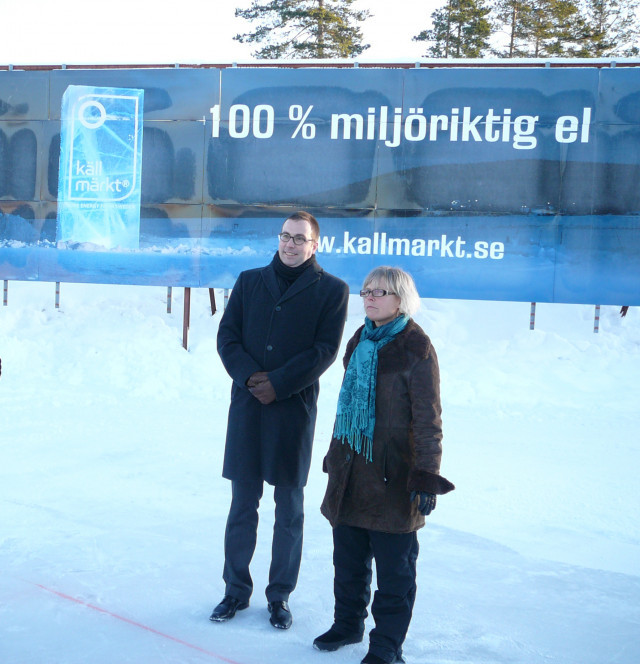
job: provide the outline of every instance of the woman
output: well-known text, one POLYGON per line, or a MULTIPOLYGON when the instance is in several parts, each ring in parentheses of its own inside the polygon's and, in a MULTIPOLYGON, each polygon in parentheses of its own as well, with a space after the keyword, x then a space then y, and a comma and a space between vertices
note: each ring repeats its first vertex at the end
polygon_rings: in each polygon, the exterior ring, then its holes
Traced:
POLYGON ((360 295, 364 298, 365 322, 348 343, 344 359, 345 373, 339 398, 333 438, 322 468, 328 474, 328 484, 321 510, 333 527, 334 549, 334 623, 330 630, 315 639, 314 647, 325 652, 362 641, 372 578, 372 558, 376 561, 377 587, 371 609, 376 626, 370 633, 370 646, 362 664, 389 664, 402 661, 402 647, 411 619, 416 590, 417 530, 424 526, 425 518, 435 507, 437 495, 453 490, 455 486, 439 474, 442 438, 438 364, 436 354, 427 335, 410 317, 419 308, 420 302, 412 276, 398 268, 377 267, 367 277, 360 295))

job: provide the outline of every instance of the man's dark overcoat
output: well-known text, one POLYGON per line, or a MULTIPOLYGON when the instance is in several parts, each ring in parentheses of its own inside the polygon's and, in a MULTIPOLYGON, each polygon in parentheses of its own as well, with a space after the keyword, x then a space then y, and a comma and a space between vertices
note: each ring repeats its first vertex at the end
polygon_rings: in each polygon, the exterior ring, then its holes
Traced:
POLYGON ((233 380, 229 413, 223 472, 225 478, 238 481, 263 480, 274 486, 302 487, 306 484, 310 465, 319 391, 319 377, 335 359, 339 348, 347 312, 348 286, 342 281, 326 272, 315 261, 293 283, 285 293, 281 294, 273 265, 242 272, 233 289, 219 327, 218 338, 218 352, 227 371, 233 380), (253 373, 266 371, 276 394, 276 401, 263 406, 249 391, 245 383, 253 373))
MULTIPOLYGON (((354 453, 349 444, 333 438, 323 464, 323 470, 328 473, 328 484, 321 510, 333 526, 346 525, 389 533, 405 533, 414 531, 424 526, 425 520, 418 510, 417 501, 410 502, 410 492, 414 490, 443 495, 456 487, 440 474, 442 439, 439 370, 436 354, 429 338, 415 321, 411 320, 394 339, 379 350, 376 386, 375 423, 373 438, 372 462, 367 462, 362 454, 354 453)), ((361 326, 348 343, 344 359, 345 369, 360 339, 361 326)))

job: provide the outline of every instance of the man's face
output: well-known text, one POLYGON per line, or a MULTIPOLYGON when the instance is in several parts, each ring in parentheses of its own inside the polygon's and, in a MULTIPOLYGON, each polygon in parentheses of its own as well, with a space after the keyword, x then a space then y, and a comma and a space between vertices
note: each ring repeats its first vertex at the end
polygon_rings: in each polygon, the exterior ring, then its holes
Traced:
POLYGON ((297 220, 287 219, 284 224, 281 232, 286 232, 292 237, 285 243, 280 240, 278 249, 279 257, 284 264, 290 267, 297 267, 306 261, 316 252, 318 245, 317 241, 312 237, 312 228, 309 222, 305 220, 297 220), (310 240, 299 245, 295 245, 293 237, 297 235, 304 236, 306 240, 310 240))

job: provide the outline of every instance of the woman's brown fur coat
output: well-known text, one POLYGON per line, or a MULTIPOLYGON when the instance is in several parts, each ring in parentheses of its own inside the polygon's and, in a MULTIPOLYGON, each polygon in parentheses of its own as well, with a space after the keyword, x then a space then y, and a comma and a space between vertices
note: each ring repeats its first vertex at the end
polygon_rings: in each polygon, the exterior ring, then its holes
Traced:
MULTIPOLYGON (((442 449, 441 445, 442 435, 438 360, 429 338, 414 321, 410 320, 404 330, 379 350, 376 392, 376 417, 373 444, 372 462, 367 462, 362 454, 355 453, 348 444, 333 438, 323 464, 323 470, 328 473, 328 484, 321 510, 332 526, 347 525, 391 533, 405 533, 414 531, 424 526, 425 520, 417 508, 417 501, 409 502, 412 490, 443 494, 455 489, 454 485, 439 474, 442 449)), ((343 363, 346 368, 360 337, 361 326, 348 343, 343 363)))

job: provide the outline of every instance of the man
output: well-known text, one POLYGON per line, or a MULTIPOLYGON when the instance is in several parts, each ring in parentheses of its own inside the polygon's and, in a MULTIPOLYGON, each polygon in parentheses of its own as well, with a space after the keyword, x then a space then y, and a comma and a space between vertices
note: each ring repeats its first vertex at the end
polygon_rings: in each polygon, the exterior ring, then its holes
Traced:
POLYGON ((318 221, 308 212, 296 212, 283 223, 277 251, 270 265, 240 273, 219 326, 218 351, 225 368, 233 380, 222 476, 232 481, 232 499, 225 532, 224 598, 214 609, 210 619, 219 623, 233 618, 236 612, 248 607, 253 588, 249 567, 256 546, 259 502, 262 496, 264 482, 274 486, 275 518, 269 579, 266 594, 271 625, 287 630, 293 622, 288 600, 297 583, 303 540, 303 490, 308 478, 317 409, 320 376, 336 358, 347 314, 348 288, 344 282, 322 270, 315 258, 319 237, 318 221))

